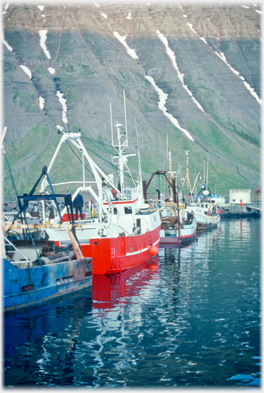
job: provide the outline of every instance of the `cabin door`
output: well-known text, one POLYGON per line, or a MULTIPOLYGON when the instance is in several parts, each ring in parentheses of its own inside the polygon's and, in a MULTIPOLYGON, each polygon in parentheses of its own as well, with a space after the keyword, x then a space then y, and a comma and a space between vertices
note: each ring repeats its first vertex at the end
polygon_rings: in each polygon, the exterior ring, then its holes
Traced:
POLYGON ((141 234, 141 221, 142 220, 138 219, 136 221, 136 227, 139 228, 137 232, 137 235, 141 234))

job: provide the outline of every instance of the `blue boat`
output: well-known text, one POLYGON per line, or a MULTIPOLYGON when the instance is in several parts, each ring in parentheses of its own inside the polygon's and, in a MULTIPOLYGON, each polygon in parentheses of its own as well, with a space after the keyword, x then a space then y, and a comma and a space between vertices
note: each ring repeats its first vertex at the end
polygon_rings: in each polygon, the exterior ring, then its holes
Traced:
POLYGON ((45 303, 46 302, 88 288, 92 286, 92 258, 71 259, 75 257, 74 252, 67 254, 62 252, 56 253, 49 253, 50 255, 43 257, 35 258, 34 261, 27 258, 26 251, 18 248, 5 237, 5 246, 6 254, 3 259, 3 286, 4 290, 3 303, 3 308, 5 313, 17 311, 21 309, 45 303))
POLYGON ((6 221, 2 223, 3 230, 6 236, 2 236, 3 242, 2 246, 3 260, 3 281, 4 295, 3 308, 5 313, 12 312, 25 308, 41 304, 92 286, 92 258, 84 258, 76 237, 71 194, 55 194, 48 175, 46 166, 42 168, 42 173, 29 194, 17 195, 19 210, 12 221, 6 221), (46 222, 29 224, 25 213, 29 205, 29 201, 51 201, 57 207, 61 219, 59 208, 57 198, 64 198, 64 203, 67 208, 68 214, 72 218, 70 224, 65 225, 72 245, 67 249, 58 253, 54 243, 49 245, 36 238, 39 229, 45 230, 50 224, 46 222), (46 177, 51 189, 52 194, 33 195, 40 181, 46 177), (20 235, 23 235, 21 240, 20 235))

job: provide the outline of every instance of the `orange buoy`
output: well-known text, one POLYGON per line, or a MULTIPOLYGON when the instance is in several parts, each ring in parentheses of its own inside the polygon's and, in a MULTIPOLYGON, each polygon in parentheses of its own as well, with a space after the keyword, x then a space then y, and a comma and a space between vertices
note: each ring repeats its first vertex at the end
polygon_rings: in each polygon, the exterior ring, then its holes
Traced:
POLYGON ((158 254, 158 249, 155 245, 151 245, 148 251, 149 251, 150 255, 154 256, 158 254))

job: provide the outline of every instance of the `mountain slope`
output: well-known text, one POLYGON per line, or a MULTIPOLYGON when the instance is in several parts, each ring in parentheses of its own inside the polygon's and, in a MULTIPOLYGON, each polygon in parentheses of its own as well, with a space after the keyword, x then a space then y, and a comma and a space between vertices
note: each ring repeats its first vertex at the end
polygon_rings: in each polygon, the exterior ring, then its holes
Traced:
MULTIPOLYGON (((18 192, 28 192, 40 174, 43 166, 48 164, 60 138, 57 132, 57 125, 76 132, 80 129, 87 142, 93 156, 106 172, 116 172, 111 163, 109 102, 112 104, 113 120, 124 124, 123 93, 124 88, 126 95, 129 147, 131 152, 136 150, 136 126, 138 131, 143 172, 143 177, 146 181, 154 170, 168 170, 167 153, 167 136, 172 157, 173 170, 181 169, 183 178, 186 170, 186 159, 185 150, 189 150, 189 167, 192 180, 198 171, 204 176, 204 160, 209 160, 209 181, 212 191, 227 193, 230 188, 254 188, 260 186, 260 167, 261 145, 260 117, 262 105, 260 98, 260 54, 261 50, 260 29, 260 11, 258 5, 236 6, 157 4, 108 4, 104 6, 92 3, 87 5, 64 6, 10 5, 3 10, 4 43, 3 48, 3 99, 4 117, 3 126, 7 127, 5 147, 18 192), (165 106, 159 101, 166 96, 165 106)), ((77 162, 75 156, 71 160, 66 148, 52 174, 52 181, 81 178, 81 170, 72 169, 77 162)), ((13 193, 12 184, 4 161, 3 176, 5 193, 13 193)), ((132 172, 137 172, 137 159, 131 158, 132 172)), ((154 191, 160 182, 152 185, 154 191)))

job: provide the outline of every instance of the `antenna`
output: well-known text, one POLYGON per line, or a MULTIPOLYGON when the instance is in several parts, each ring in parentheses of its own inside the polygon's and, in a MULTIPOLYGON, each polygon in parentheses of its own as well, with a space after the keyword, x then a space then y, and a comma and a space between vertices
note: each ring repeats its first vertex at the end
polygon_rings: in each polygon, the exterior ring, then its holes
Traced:
POLYGON ((208 185, 208 167, 209 157, 207 154, 207 187, 208 185))
POLYGON ((186 201, 188 205, 188 199, 189 185, 191 189, 191 187, 189 177, 189 171, 188 156, 188 151, 185 151, 185 152, 187 156, 187 164, 186 179, 186 201))
MULTIPOLYGON (((160 135, 160 130, 159 132, 159 169, 161 169, 161 150, 160 135)), ((159 177, 159 188, 160 186, 160 175, 159 177)))
POLYGON ((137 154, 129 154, 123 155, 124 149, 128 148, 127 127, 126 113, 125 94, 125 90, 123 90, 124 96, 124 105, 125 119, 125 123, 126 131, 123 132, 121 129, 122 125, 117 122, 119 121, 117 121, 115 126, 117 134, 117 142, 114 142, 113 132, 112 119, 112 110, 110 105, 111 117, 111 125, 112 141, 112 145, 118 154, 117 156, 112 156, 112 160, 113 164, 115 164, 114 160, 118 160, 118 161, 120 192, 123 193, 124 189, 124 167, 126 167, 126 172, 128 172, 134 184, 136 185, 136 184, 133 178, 127 165, 127 157, 131 156, 135 156, 137 154))
POLYGON ((142 179, 141 164, 140 156, 139 145, 138 137, 137 126, 136 117, 135 120, 135 124, 136 134, 137 142, 138 152, 139 168, 139 175, 140 183, 140 187, 142 187, 142 179))

